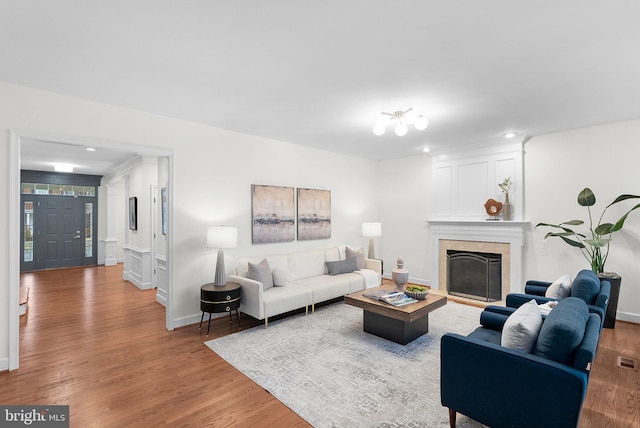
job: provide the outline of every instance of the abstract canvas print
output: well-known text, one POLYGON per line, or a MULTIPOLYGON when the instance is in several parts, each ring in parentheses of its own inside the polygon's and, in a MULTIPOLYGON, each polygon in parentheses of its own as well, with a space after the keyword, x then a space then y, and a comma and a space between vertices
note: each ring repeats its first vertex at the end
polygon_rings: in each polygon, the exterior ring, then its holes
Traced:
POLYGON ((268 243, 288 242, 295 240, 295 212, 294 191, 294 187, 288 187, 264 185, 252 185, 252 240, 253 244, 268 243))
POLYGON ((298 240, 327 239, 331 237, 331 192, 327 190, 308 189, 298 188, 298 228, 298 240))

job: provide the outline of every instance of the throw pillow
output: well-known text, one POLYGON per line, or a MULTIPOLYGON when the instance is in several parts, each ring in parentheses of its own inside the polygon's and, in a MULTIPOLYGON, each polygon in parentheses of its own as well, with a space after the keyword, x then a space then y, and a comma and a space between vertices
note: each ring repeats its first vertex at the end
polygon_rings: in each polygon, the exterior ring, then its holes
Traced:
POLYGON ((522 351, 528 353, 532 351, 542 325, 542 317, 536 301, 532 300, 524 304, 508 317, 504 324, 501 339, 501 345, 508 348, 522 351))
POLYGON ((273 280, 270 267, 268 261, 264 258, 260 263, 256 264, 248 261, 248 267, 247 278, 257 281, 263 284, 263 290, 267 290, 273 286, 273 280))
POLYGON ((570 296, 571 292, 571 280, 569 275, 565 274, 553 282, 547 289, 545 293, 545 297, 551 298, 559 300, 563 299, 570 296))
POLYGON ((285 286, 287 283, 289 279, 289 273, 286 269, 282 268, 274 268, 272 272, 273 280, 273 285, 276 286, 285 286))
POLYGON ((592 304, 595 302, 596 298, 600 291, 600 280, 594 272, 590 270, 584 269, 578 273, 571 286, 571 296, 580 298, 588 304, 592 304))
POLYGON ((328 262, 326 263, 328 274, 332 276, 345 273, 350 273, 358 270, 357 264, 355 259, 347 259, 347 260, 328 262))
POLYGON ((579 298, 573 297, 567 297, 559 302, 557 306, 552 310, 546 318, 539 333, 534 352, 535 355, 565 364, 569 364, 573 361, 577 349, 583 340, 586 324, 589 318, 589 311, 585 302, 579 298))
POLYGON ((358 269, 365 269, 366 266, 365 263, 364 248, 361 248, 357 251, 349 247, 346 247, 345 250, 346 255, 346 259, 355 259, 358 269))

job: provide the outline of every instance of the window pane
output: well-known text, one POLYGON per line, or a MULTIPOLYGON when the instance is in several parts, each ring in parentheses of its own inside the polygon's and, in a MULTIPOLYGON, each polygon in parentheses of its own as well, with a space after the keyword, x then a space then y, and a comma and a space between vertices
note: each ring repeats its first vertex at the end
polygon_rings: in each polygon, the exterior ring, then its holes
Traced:
POLYGON ((93 203, 85 203, 85 257, 93 257, 93 241, 92 237, 93 223, 93 203))
POLYGON ((31 183, 23 183, 22 186, 22 193, 25 194, 31 194, 35 193, 35 184, 31 183))
POLYGON ((48 194, 49 192, 49 188, 48 184, 36 184, 35 187, 36 188, 35 193, 38 194, 48 194))
POLYGON ((61 193, 61 187, 60 185, 50 184, 49 187, 49 194, 52 195, 60 195, 61 193))
POLYGON ((24 242, 24 255, 23 253, 24 262, 29 262, 33 261, 33 227, 34 223, 33 208, 33 201, 25 201, 23 209, 24 217, 24 234, 23 238, 24 242))

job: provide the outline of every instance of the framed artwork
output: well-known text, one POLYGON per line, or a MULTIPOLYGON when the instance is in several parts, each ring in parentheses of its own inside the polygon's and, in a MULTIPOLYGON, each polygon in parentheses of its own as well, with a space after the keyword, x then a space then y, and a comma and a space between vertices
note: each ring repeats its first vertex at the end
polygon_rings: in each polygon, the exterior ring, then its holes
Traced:
POLYGON ((252 244, 268 243, 289 242, 295 240, 295 212, 294 191, 294 187, 289 187, 262 185, 252 185, 252 244))
POLYGON ((161 202, 162 224, 162 234, 165 235, 167 234, 167 189, 162 187, 161 192, 161 202))
POLYGON ((137 197, 130 197, 129 200, 129 229, 132 230, 137 230, 137 197))
POLYGON ((299 240, 327 239, 331 237, 331 192, 327 190, 297 188, 297 194, 297 235, 299 240))

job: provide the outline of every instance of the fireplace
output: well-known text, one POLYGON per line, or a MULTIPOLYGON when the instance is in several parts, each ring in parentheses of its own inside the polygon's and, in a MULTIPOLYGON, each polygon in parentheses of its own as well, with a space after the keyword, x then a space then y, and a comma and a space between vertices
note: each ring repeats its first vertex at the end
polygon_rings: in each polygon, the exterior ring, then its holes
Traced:
POLYGON ((501 254, 463 251, 453 250, 447 250, 447 274, 446 278, 447 286, 447 292, 450 294, 489 302, 501 300, 502 296, 501 290, 502 284, 501 254))
POLYGON ((501 296, 503 300, 510 292, 522 292, 523 288, 522 275, 522 250, 524 243, 524 229, 530 226, 528 222, 510 221, 473 221, 451 220, 428 220, 431 237, 431 252, 433 272, 432 288, 447 291, 447 251, 452 250, 477 253, 499 254, 501 258, 501 296))

